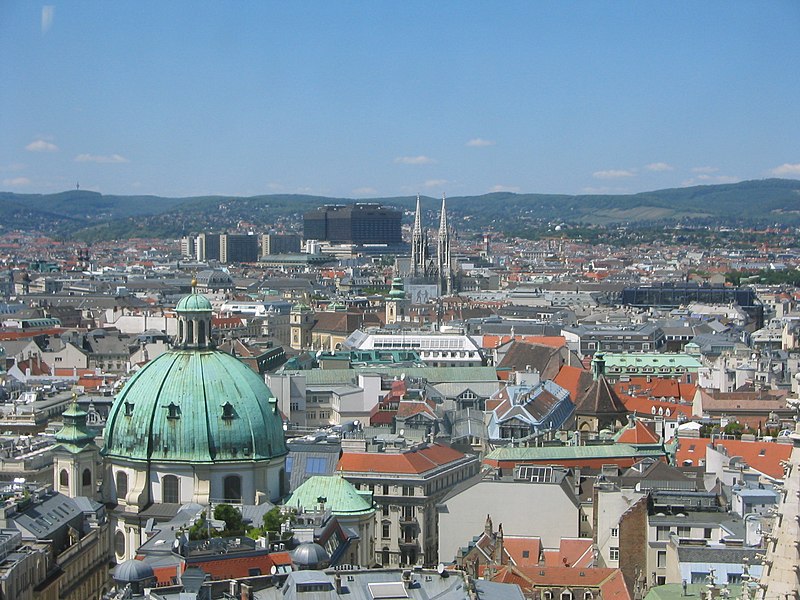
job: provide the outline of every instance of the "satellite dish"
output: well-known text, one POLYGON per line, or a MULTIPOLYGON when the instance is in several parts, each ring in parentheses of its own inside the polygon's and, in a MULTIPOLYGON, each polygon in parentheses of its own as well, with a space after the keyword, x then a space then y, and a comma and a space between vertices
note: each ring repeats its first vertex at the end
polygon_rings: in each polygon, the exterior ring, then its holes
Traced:
POLYGON ((406 377, 406 373, 404 372, 402 372, 400 378, 401 381, 404 381, 406 377))
POLYGON ((273 564, 270 570, 270 572, 272 575, 276 575, 278 572, 277 566, 274 564, 273 564))
POLYGON ((404 436, 405 432, 405 430, 404 429, 400 429, 399 434, 402 438, 404 436))
POLYGON ((439 563, 436 568, 438 574, 441 575, 444 573, 445 569, 444 565, 443 563, 439 563))

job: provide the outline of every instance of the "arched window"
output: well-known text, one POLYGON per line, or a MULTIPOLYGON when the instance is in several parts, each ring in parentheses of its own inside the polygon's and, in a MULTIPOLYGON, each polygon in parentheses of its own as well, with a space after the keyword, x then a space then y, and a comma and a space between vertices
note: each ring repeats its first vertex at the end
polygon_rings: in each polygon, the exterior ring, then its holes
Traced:
POLYGON ((69 485, 69 475, 67 470, 63 468, 60 472, 59 477, 59 485, 63 487, 68 487, 69 485))
POLYGON ((187 331, 186 342, 191 345, 194 341, 194 334, 193 321, 191 320, 187 320, 187 331))
POLYGON ((172 503, 176 504, 179 503, 179 481, 177 477, 173 475, 165 475, 162 479, 161 483, 162 487, 162 503, 172 503))
POLYGON ((178 327, 179 325, 178 337, 179 343, 184 343, 184 339, 183 322, 182 320, 179 320, 178 327))
POLYGON ((279 494, 282 498, 286 492, 286 474, 285 469, 281 468, 279 472, 279 494))
POLYGON ((241 485, 241 477, 237 475, 229 475, 224 478, 224 498, 225 502, 240 503, 242 498, 241 485))
POLYGON ((201 319, 198 323, 198 345, 205 345, 205 321, 201 319))
POLYGON ((117 471, 116 476, 116 495, 119 500, 126 497, 128 493, 128 479, 127 474, 123 471, 117 471))
POLYGON ((126 543, 124 533, 118 530, 114 535, 114 546, 115 552, 119 558, 120 557, 124 556, 125 552, 126 543))
POLYGON ((584 594, 584 600, 593 600, 593 595, 591 591, 585 591, 584 594))
POLYGON ((82 475, 82 485, 85 486, 91 486, 92 484, 92 474, 90 469, 86 468, 83 472, 82 475))

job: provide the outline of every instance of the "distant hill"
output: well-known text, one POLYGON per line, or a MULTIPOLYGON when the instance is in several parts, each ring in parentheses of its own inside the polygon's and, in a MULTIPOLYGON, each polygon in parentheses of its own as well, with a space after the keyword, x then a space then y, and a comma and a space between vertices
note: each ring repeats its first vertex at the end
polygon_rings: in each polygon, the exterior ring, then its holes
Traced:
MULTIPOLYGON (((523 236, 533 228, 562 223, 575 226, 608 225, 648 226, 686 223, 740 226, 775 223, 800 226, 800 180, 766 179, 727 184, 667 189, 628 195, 568 195, 495 193, 478 196, 448 197, 448 207, 452 220, 461 231, 493 230, 523 236)), ((268 195, 242 198, 219 196, 168 198, 153 196, 116 196, 75 189, 57 194, 41 195, 0 192, 0 232, 15 229, 37 231, 62 237, 72 237, 89 241, 138 237, 157 237, 172 238, 198 231, 233 229, 243 222, 259 227, 283 220, 298 223, 303 212, 323 204, 356 202, 352 199, 297 195, 268 195)), ((357 200, 361 202, 378 202, 411 212, 414 208, 415 196, 357 200)), ((422 201, 430 226, 435 227, 440 199, 424 197, 422 201)))

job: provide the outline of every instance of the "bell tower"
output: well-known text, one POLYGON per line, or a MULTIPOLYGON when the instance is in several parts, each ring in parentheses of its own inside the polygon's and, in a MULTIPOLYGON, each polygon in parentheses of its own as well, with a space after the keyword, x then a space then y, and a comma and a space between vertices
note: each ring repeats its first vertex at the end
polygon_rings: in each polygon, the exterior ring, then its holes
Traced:
POLYGON ((53 450, 53 472, 54 489, 70 497, 85 496, 96 500, 97 494, 97 474, 101 465, 99 448, 94 442, 94 435, 87 427, 87 413, 78 406, 77 395, 73 394, 73 399, 68 409, 62 415, 65 424, 55 435, 56 443, 53 450))
POLYGON ((313 311, 309 306, 303 303, 299 303, 292 307, 290 314, 291 348, 298 350, 306 350, 311 348, 312 344, 312 337, 311 332, 313 325, 313 311))
POLYGON ((391 324, 405 320, 405 316, 407 301, 405 295, 402 279, 399 277, 395 277, 392 282, 391 290, 386 301, 386 323, 391 324))

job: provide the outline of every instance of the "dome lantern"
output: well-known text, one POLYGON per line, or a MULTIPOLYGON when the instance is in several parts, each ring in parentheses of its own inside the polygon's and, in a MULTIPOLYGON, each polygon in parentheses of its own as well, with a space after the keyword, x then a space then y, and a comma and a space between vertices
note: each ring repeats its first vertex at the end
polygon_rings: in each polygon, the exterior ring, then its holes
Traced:
POLYGON ((178 334, 175 345, 181 349, 204 349, 213 347, 211 336, 212 306, 207 297, 193 291, 193 293, 181 299, 175 308, 178 315, 178 334))

